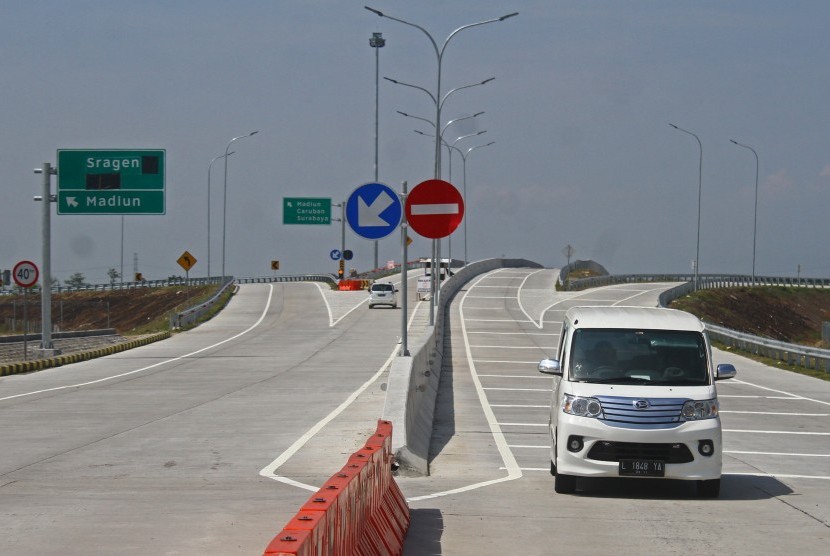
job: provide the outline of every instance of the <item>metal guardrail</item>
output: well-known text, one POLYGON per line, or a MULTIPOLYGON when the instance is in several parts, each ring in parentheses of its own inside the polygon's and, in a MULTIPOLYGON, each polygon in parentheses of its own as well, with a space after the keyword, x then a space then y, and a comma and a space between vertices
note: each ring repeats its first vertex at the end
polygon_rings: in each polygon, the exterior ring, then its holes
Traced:
MULTIPOLYGON (((756 276, 754 280, 748 275, 705 274, 698 277, 701 289, 729 287, 772 286, 789 287, 805 287, 809 288, 830 287, 830 278, 774 277, 762 277, 756 276)), ((691 282, 695 279, 693 274, 654 274, 607 275, 573 280, 568 281, 564 286, 567 291, 576 291, 593 287, 598 287, 616 284, 646 282, 691 282)))
POLYGON ((325 282, 333 286, 337 286, 337 278, 332 274, 309 274, 305 275, 285 276, 256 277, 238 278, 237 277, 236 282, 241 284, 244 283, 262 283, 285 282, 305 282, 312 281, 325 282))
MULTIPOLYGON (((173 286, 201 285, 222 284, 222 277, 212 277, 210 278, 179 278, 171 280, 167 279, 161 280, 147 280, 136 282, 130 282, 88 285, 83 286, 73 287, 54 285, 51 290, 53 294, 60 293, 91 291, 109 291, 130 290, 140 288, 155 288, 173 286)), ((41 291, 40 286, 35 286, 29 289, 29 295, 39 295, 41 291)), ((2 290, 5 295, 22 293, 14 288, 2 290)))
POLYGON ((826 373, 830 371, 830 350, 792 344, 764 338, 735 331, 709 323, 704 323, 710 338, 742 351, 785 362, 788 364, 811 369, 822 370, 826 373))
MULTIPOLYGON (((785 362, 789 364, 812 369, 822 370, 826 373, 830 371, 830 350, 783 342, 736 331, 710 323, 704 322, 707 331, 710 337, 729 346, 745 352, 785 362)), ((659 302, 661 306, 667 306, 674 300, 694 291, 694 284, 690 281, 665 291, 660 295, 659 302)), ((727 280, 722 276, 715 279, 701 280, 701 289, 709 289, 749 285, 743 282, 743 277, 739 277, 734 281, 727 280)), ((827 287, 815 285, 819 280, 814 280, 808 285, 803 285, 799 287, 827 287)))

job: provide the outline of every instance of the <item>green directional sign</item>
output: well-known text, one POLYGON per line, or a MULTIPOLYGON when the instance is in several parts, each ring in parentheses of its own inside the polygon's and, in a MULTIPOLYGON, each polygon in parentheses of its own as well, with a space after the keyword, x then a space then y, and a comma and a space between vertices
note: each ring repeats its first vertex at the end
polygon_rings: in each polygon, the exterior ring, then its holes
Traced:
POLYGON ((98 150, 60 149, 57 153, 58 164, 57 195, 57 214, 157 215, 165 213, 165 150, 124 150, 120 149, 98 150))
POLYGON ((331 198, 283 198, 283 224, 296 224, 327 225, 331 223, 331 198))

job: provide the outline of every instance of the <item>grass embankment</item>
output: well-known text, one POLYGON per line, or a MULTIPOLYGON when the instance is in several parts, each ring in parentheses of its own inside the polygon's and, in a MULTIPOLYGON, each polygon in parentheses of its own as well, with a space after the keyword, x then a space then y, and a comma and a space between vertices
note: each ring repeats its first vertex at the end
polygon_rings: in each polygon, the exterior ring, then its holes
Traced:
MULTIPOLYGON (((822 323, 830 320, 830 290, 822 289, 762 286, 758 287, 743 287, 702 290, 675 300, 670 306, 694 314, 705 321, 734 330, 785 342, 813 347, 830 348, 827 342, 821 340, 822 323)), ((741 355, 760 361, 768 365, 830 380, 830 373, 789 365, 782 362, 741 352, 741 355)))

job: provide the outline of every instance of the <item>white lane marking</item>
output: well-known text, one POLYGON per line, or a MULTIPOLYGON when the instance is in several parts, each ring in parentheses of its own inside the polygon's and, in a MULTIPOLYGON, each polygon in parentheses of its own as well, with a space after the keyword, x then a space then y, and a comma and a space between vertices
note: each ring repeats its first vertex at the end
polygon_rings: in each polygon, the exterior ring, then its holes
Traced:
POLYGON ((533 346, 515 346, 493 345, 475 345, 469 347, 474 348, 481 348, 504 349, 528 349, 555 350, 555 347, 533 346))
POLYGON ((538 392, 552 392, 552 389, 543 389, 521 388, 500 388, 486 387, 488 388, 481 388, 486 391, 505 391, 538 392))
POLYGON ((737 379, 731 379, 732 382, 752 386, 756 388, 790 396, 794 398, 801 399, 821 404, 830 406, 830 402, 826 401, 809 398, 795 394, 790 392, 779 390, 767 387, 737 379))
POLYGON ((513 361, 497 360, 493 360, 475 359, 475 362, 480 363, 485 363, 508 364, 519 364, 538 365, 540 361, 513 361))
POLYGON ((533 323, 533 320, 524 320, 502 319, 468 319, 468 322, 492 322, 515 323, 526 323, 528 322, 533 323))
POLYGON ((559 333, 553 333, 531 332, 499 332, 477 331, 468 331, 468 334, 479 334, 502 335, 509 335, 532 336, 559 336, 559 333))
POLYGON ((499 378, 503 378, 516 379, 514 378, 523 379, 533 379, 550 380, 550 376, 546 376, 538 375, 540 376, 530 375, 516 375, 494 374, 480 374, 479 377, 499 378))
MULTIPOLYGON (((276 475, 276 471, 290 459, 328 424, 346 409, 385 372, 401 349, 397 345, 376 373, 351 394, 338 406, 301 436, 274 460, 259 472, 260 476, 293 486, 316 492, 321 487, 309 485, 281 475, 276 475)), ((423 303, 417 302, 406 327, 410 328, 418 310, 423 303)))
POLYGON ((539 405, 517 404, 491 404, 491 407, 508 408, 534 408, 549 409, 549 405, 539 405))
POLYGON ((799 435, 812 436, 830 436, 830 432, 820 432, 798 431, 781 431, 759 430, 735 429, 724 429, 723 432, 736 433, 765 434, 799 435))
POLYGON ((799 453, 792 453, 770 452, 746 451, 730 451, 724 450, 723 454, 759 455, 782 456, 805 457, 830 457, 830 454, 821 454, 799 453))
MULTIPOLYGON (((534 318, 526 311, 523 304, 521 300, 521 292, 530 276, 540 272, 545 269, 540 269, 536 271, 528 274, 527 274, 522 281, 519 287, 519 292, 517 296, 518 303, 521 310, 532 322, 534 318)), ((541 329, 544 323, 543 320, 545 312, 544 310, 540 315, 538 325, 534 320, 534 325, 541 329)))
POLYGON ((336 325, 347 316, 363 304, 368 302, 368 297, 363 300, 356 305, 336 320, 333 319, 333 317, 330 305, 320 284, 316 282, 314 282, 318 289, 323 299, 328 311, 329 317, 329 327, 333 327, 336 325))
POLYGON ((518 479, 522 477, 522 473, 515 458, 497 421, 477 374, 466 329, 466 320, 464 316, 464 305, 470 290, 492 273, 488 273, 480 277, 476 281, 465 293, 461 300, 459 308, 462 335, 471 376, 479 399, 497 448, 501 456, 507 472, 506 476, 491 480, 468 485, 455 489, 407 499, 411 502, 430 499, 469 491, 484 487, 518 479))
POLYGON ((315 282, 314 283, 322 297, 328 312, 330 327, 332 326, 333 318, 331 307, 326 297, 322 288, 319 283, 315 282))
POLYGON ((749 472, 745 473, 733 473, 723 474, 724 477, 731 476, 748 476, 763 477, 778 478, 803 479, 830 480, 830 476, 821 476, 799 475, 788 474, 768 473, 752 473, 749 472))
POLYGON ((248 333, 253 330, 264 320, 271 303, 273 292, 273 285, 269 283, 269 291, 267 300, 264 308, 258 320, 247 329, 231 337, 216 343, 184 355, 164 360, 151 365, 130 371, 91 381, 34 391, 0 398, 1 401, 39 394, 67 389, 83 387, 108 381, 142 372, 170 363, 185 359, 219 346, 238 338, 248 333))

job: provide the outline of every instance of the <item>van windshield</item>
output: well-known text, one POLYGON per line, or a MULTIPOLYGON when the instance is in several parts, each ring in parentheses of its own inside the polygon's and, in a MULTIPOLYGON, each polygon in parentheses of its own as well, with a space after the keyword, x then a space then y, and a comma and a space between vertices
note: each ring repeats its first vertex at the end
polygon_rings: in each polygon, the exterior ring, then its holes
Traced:
POLYGON ((710 383, 707 360, 707 348, 702 334, 694 331, 641 330, 625 329, 580 329, 575 331, 572 339, 569 368, 571 380, 580 382, 618 384, 680 385, 706 385, 710 383))
POLYGON ((390 292, 394 290, 394 288, 392 284, 382 283, 380 284, 373 284, 372 287, 372 291, 381 291, 390 292))

